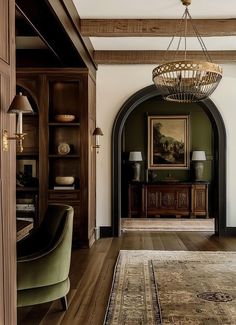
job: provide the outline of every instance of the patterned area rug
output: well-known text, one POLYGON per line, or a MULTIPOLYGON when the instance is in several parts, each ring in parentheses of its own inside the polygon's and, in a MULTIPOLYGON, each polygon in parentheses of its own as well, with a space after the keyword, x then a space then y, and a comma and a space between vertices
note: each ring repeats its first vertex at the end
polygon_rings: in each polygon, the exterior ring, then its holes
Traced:
POLYGON ((176 251, 120 251, 116 265, 110 297, 104 322, 104 325, 154 325, 159 324, 192 325, 231 325, 236 324, 236 252, 198 252, 176 251))

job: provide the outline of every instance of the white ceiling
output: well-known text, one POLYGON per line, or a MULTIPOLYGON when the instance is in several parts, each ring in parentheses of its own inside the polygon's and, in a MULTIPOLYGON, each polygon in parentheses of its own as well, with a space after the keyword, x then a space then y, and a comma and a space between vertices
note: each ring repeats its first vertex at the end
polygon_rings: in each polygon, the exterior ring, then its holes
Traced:
MULTIPOLYGON (((179 18, 185 9, 180 0, 107 0, 73 0, 81 18, 179 18)), ((236 17, 236 0, 192 0, 192 4, 189 8, 193 18, 229 18, 236 17)))
MULTIPOLYGON (((180 0, 92 0, 73 0, 81 19, 90 18, 122 18, 163 18, 180 18, 185 10, 180 0)), ((145 37, 90 37, 91 41, 95 50, 165 50, 170 40, 169 38, 145 37)), ((236 18, 236 0, 192 0, 192 4, 188 8, 193 19, 208 18, 236 18)), ((203 39, 208 50, 236 50, 236 37, 212 37, 203 39)), ((200 46, 195 40, 188 39, 187 49, 192 50, 200 50, 200 46)))
MULTIPOLYGON (((164 37, 101 37, 91 37, 90 39, 93 45, 96 50, 159 50, 166 49, 170 41, 170 38, 164 37)), ((236 50, 236 36, 229 37, 220 37, 202 38, 208 50, 219 50, 220 48, 219 44, 222 44, 222 50, 236 50)), ((191 38, 193 37, 187 39, 187 50, 201 50, 201 48, 197 38, 191 38)), ((177 49, 177 44, 178 38, 174 38, 176 39, 172 45, 171 49, 177 49)), ((184 49, 184 44, 182 41, 180 49, 184 49)))

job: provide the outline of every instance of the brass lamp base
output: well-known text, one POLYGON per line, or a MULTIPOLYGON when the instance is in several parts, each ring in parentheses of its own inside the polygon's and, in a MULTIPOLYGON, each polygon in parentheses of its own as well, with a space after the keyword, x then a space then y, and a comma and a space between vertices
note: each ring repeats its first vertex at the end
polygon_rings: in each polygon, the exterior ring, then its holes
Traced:
POLYGON ((16 132, 15 137, 8 137, 8 132, 5 128, 3 131, 3 151, 8 151, 8 140, 16 140, 16 145, 19 152, 23 152, 23 141, 27 133, 17 133, 16 132))

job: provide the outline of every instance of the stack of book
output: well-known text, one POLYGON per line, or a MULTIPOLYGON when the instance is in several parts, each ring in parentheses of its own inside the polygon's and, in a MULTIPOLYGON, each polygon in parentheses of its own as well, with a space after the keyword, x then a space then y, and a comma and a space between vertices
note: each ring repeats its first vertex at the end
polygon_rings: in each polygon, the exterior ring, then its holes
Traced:
POLYGON ((54 190, 74 190, 75 189, 75 185, 74 184, 72 185, 56 185, 54 186, 54 190))
POLYGON ((35 212, 35 208, 34 204, 29 204, 17 203, 16 206, 16 211, 20 211, 31 212, 35 212))
POLYGON ((35 205, 32 203, 17 203, 16 206, 16 215, 18 220, 24 220, 33 222, 34 220, 35 210, 36 212, 35 205))

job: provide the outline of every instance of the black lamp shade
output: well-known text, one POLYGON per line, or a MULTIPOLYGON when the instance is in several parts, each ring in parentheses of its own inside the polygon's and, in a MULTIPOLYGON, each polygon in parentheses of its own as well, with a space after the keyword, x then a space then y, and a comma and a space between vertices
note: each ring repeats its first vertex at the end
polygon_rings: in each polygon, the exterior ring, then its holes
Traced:
POLYGON ((98 136, 103 136, 103 133, 101 129, 102 128, 96 127, 93 133, 94 136, 100 135, 98 136))
POLYGON ((19 94, 16 94, 8 110, 8 113, 16 113, 14 114, 21 113, 33 113, 33 110, 28 100, 27 96, 22 95, 21 91, 19 94))

